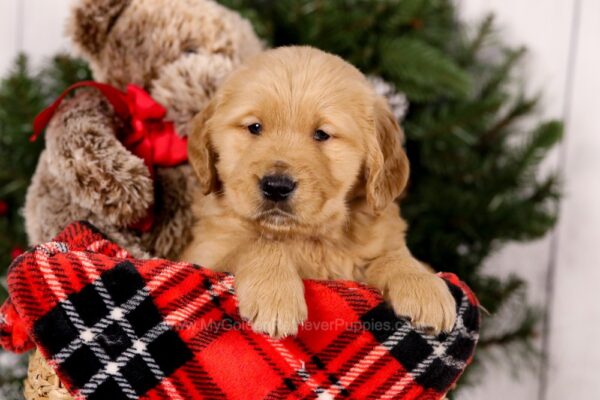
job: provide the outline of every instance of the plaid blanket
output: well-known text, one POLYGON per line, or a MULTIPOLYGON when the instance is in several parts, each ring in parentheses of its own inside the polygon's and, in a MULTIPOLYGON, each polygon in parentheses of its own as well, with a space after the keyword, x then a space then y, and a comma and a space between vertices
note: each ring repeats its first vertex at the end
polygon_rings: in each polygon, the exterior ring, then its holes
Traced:
POLYGON ((477 300, 467 287, 452 274, 442 274, 457 301, 458 319, 452 332, 435 337, 414 329, 406 321, 397 318, 375 290, 354 282, 326 281, 305 281, 309 318, 296 337, 277 340, 253 332, 237 313, 233 276, 215 272, 189 264, 156 259, 136 260, 85 222, 69 225, 53 242, 37 246, 15 260, 8 274, 9 298, 0 311, 0 342, 6 349, 23 352, 36 345, 74 396, 81 399, 289 399, 441 399, 470 362, 478 336, 479 317, 477 300))

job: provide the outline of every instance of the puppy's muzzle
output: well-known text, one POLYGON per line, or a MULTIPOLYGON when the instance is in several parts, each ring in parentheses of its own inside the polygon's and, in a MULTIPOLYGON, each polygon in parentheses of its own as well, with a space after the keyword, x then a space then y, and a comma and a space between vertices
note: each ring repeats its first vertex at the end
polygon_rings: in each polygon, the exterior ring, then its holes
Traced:
POLYGON ((286 201, 292 194, 296 190, 297 183, 287 175, 276 174, 278 175, 268 175, 261 178, 259 182, 259 186, 263 196, 267 200, 278 202, 286 201))

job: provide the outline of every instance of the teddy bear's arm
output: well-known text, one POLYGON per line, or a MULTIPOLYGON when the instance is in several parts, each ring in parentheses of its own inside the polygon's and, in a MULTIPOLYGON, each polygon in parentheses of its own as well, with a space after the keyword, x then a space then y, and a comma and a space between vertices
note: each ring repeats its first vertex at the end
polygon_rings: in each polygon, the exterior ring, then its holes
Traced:
POLYGON ((154 198, 153 182, 148 169, 142 160, 127 150, 118 139, 116 135, 122 122, 116 117, 112 108, 99 92, 89 89, 80 90, 71 98, 64 101, 50 123, 46 132, 46 144, 49 171, 69 194, 72 202, 90 211, 95 215, 116 226, 126 226, 145 216, 154 198))

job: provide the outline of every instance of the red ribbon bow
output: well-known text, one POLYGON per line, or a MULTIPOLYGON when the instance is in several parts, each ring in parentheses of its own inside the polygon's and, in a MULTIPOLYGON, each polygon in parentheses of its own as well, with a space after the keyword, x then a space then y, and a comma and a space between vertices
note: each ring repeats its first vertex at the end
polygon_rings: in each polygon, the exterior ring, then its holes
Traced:
POLYGON ((129 83, 125 92, 106 84, 90 81, 83 81, 75 84, 66 89, 55 102, 38 114, 34 120, 32 141, 36 140, 41 134, 65 97, 73 90, 82 87, 92 87, 100 90, 113 107, 117 115, 129 123, 130 129, 123 133, 120 138, 127 149, 142 159, 149 168, 156 166, 166 167, 178 165, 187 162, 187 138, 177 136, 173 122, 164 120, 167 110, 140 87, 129 83))
MULTIPOLYGON (((129 84, 124 92, 110 85, 92 81, 84 81, 75 84, 66 89, 53 103, 37 115, 33 124, 33 134, 29 139, 34 142, 42 133, 66 96, 72 91, 81 87, 90 87, 98 89, 106 98, 113 107, 116 114, 125 121, 128 128, 120 134, 119 139, 129 151, 143 160, 154 177, 154 166, 171 167, 187 162, 187 138, 177 135, 173 122, 164 120, 167 110, 140 87, 129 84)), ((151 212, 147 217, 134 225, 135 228, 145 232, 151 228, 153 217, 151 212)))

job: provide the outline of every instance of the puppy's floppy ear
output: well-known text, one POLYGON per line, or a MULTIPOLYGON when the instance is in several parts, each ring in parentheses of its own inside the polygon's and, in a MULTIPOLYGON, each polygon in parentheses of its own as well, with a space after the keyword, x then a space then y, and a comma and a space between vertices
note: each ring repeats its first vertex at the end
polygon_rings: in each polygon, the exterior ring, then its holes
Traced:
POLYGON ((102 50, 111 29, 131 0, 80 0, 75 5, 71 11, 71 15, 67 29, 71 38, 80 51, 89 56, 94 57, 102 50))
POLYGON ((213 114, 215 109, 214 100, 211 100, 201 113, 194 118, 191 124, 191 133, 188 139, 188 158, 198 178, 201 189, 203 194, 208 194, 217 190, 217 175, 215 165, 216 159, 216 155, 210 142, 209 127, 209 121, 213 114))
POLYGON ((384 97, 377 96, 374 106, 374 118, 375 134, 370 135, 367 141, 367 156, 365 165, 366 181, 366 196, 368 204, 376 214, 384 209, 401 194, 406 186, 409 175, 409 162, 405 152, 402 147, 403 133, 384 97))

